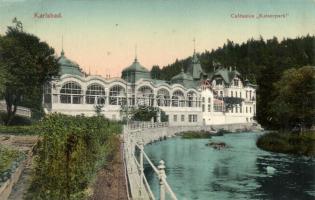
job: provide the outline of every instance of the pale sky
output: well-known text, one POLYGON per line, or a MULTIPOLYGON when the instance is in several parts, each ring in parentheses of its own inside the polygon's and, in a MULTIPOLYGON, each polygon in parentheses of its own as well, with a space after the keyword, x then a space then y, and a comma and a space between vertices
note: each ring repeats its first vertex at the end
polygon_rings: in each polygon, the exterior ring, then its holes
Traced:
POLYGON ((62 46, 62 34, 65 53, 68 58, 78 63, 87 73, 90 67, 92 74, 120 76, 121 70, 131 64, 135 56, 135 45, 137 45, 138 60, 149 69, 154 65, 164 66, 174 62, 177 58, 181 59, 191 55, 193 51, 193 38, 196 38, 196 51, 201 52, 222 46, 227 39, 237 42, 243 42, 250 38, 258 38, 260 34, 265 38, 276 36, 281 39, 288 37, 292 38, 308 34, 315 35, 315 0, 185 0, 46 0, 0 0, 0 34, 4 34, 8 25, 12 25, 12 18, 17 17, 23 24, 24 30, 34 34, 54 48, 59 56, 62 46), (233 18, 232 14, 253 15, 266 14, 281 15, 286 16, 278 19, 270 18, 257 19, 255 18, 247 19, 233 18), (44 13, 61 14, 62 18, 37 18, 33 15, 44 13))

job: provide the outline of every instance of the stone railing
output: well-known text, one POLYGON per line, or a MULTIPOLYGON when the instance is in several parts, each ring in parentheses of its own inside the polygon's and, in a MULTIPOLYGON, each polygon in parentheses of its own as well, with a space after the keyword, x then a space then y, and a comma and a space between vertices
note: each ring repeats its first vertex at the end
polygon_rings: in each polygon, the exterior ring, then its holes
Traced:
MULTIPOLYGON (((124 140, 124 149, 125 159, 127 171, 129 185, 129 189, 131 192, 132 199, 142 199, 155 200, 155 197, 152 192, 146 178, 144 174, 144 159, 148 162, 158 178, 160 183, 160 191, 159 200, 165 200, 166 194, 169 194, 172 200, 177 200, 175 193, 172 190, 166 179, 165 170, 165 164, 162 159, 157 167, 156 167, 144 151, 144 144, 146 144, 149 140, 144 140, 147 142, 143 142, 142 129, 129 129, 127 125, 124 128, 124 132, 123 136, 124 140), (139 152, 139 157, 136 156, 136 152, 139 152)), ((165 126, 159 126, 159 122, 154 125, 150 126, 144 126, 144 129, 149 129, 149 127, 153 129, 159 129, 167 127, 165 126)), ((133 126, 130 127, 134 128, 133 126)))
POLYGON ((154 122, 156 123, 148 122, 144 122, 132 121, 134 122, 130 122, 127 124, 127 128, 131 130, 139 129, 154 128, 168 127, 169 126, 169 122, 154 122))
POLYGON ((210 131, 222 129, 233 132, 240 130, 250 130, 252 126, 252 123, 236 124, 230 124, 207 126, 169 126, 168 123, 150 123, 139 122, 133 123, 124 126, 123 134, 124 148, 124 155, 129 188, 133 200, 134 199, 155 199, 155 198, 148 184, 143 172, 143 163, 144 159, 148 162, 158 178, 160 182, 160 195, 159 199, 164 200, 167 192, 173 200, 178 199, 167 182, 165 174, 165 164, 163 160, 160 161, 159 166, 156 167, 151 161, 143 149, 144 145, 163 139, 175 136, 178 133, 186 131, 202 131, 200 130, 210 131), (140 154, 138 158, 136 152, 140 154))

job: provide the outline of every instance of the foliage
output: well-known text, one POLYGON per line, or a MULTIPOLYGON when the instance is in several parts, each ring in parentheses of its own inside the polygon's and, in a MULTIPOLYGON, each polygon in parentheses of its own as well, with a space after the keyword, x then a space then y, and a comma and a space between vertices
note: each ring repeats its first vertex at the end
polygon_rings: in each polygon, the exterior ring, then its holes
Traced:
POLYGON ((302 134, 292 133, 283 133, 275 132, 267 133, 258 138, 257 142, 257 146, 262 149, 275 152, 293 154, 311 156, 315 156, 315 133, 314 131, 310 131, 302 134))
POLYGON ((19 105, 25 106, 31 108, 34 113, 42 113, 41 103, 42 101, 42 85, 54 75, 57 75, 59 68, 54 54, 54 50, 46 43, 41 41, 37 36, 24 32, 20 25, 17 27, 8 27, 7 34, 0 39, 0 66, 4 67, 7 73, 7 79, 4 90, 4 95, 6 103, 8 107, 7 111, 8 115, 7 122, 9 125, 14 116, 16 111, 16 107, 19 105))
POLYGON ((0 175, 4 172, 10 168, 14 160, 15 161, 20 156, 20 152, 16 150, 12 149, 10 149, 6 147, 0 145, 0 175))
POLYGON ((34 128, 34 126, 6 126, 0 125, 0 134, 4 134, 17 135, 33 135, 37 134, 34 128))
POLYGON ((36 153, 36 159, 34 173, 28 195, 27 199, 85 199, 85 190, 98 169, 104 164, 106 157, 110 155, 111 151, 117 143, 115 139, 117 134, 121 132, 121 127, 118 123, 110 121, 100 116, 91 117, 77 116, 68 116, 60 114, 53 114, 44 117, 43 121, 37 126, 37 132, 41 133, 42 139, 38 145, 36 153))
POLYGON ((274 99, 271 103, 270 114, 271 118, 270 119, 281 128, 290 129, 295 126, 299 126, 309 128, 315 123, 315 67, 306 66, 298 69, 292 68, 285 70, 280 80, 274 84, 274 99))
MULTIPOLYGON (((214 64, 220 62, 224 67, 235 66, 237 69, 243 76, 248 78, 250 82, 258 85, 257 94, 257 118, 260 124, 268 128, 276 128, 280 126, 278 124, 274 124, 267 119, 270 117, 271 102, 276 98, 273 95, 275 89, 273 84, 279 80, 284 70, 294 67, 299 68, 306 65, 315 65, 315 56, 314 52, 315 46, 315 36, 306 35, 306 36, 293 39, 287 38, 279 42, 276 37, 266 40, 261 37, 257 39, 250 39, 247 41, 240 44, 235 43, 229 40, 222 47, 201 53, 197 55, 205 72, 213 72, 214 64)), ((189 57, 182 60, 177 60, 172 64, 162 67, 161 72, 161 79, 166 80, 170 80, 172 77, 180 72, 182 65, 187 70, 191 57, 189 57)))
POLYGON ((207 139, 211 138, 211 136, 209 132, 203 131, 186 131, 188 132, 184 132, 180 133, 181 137, 185 139, 201 139, 205 138, 207 139))
POLYGON ((151 73, 151 77, 154 79, 161 79, 162 75, 162 72, 159 66, 158 65, 154 65, 156 66, 153 66, 150 73, 151 73))
POLYGON ((123 116, 125 116, 124 118, 130 117, 130 120, 135 121, 151 121, 152 117, 155 122, 157 121, 158 112, 160 115, 161 122, 165 122, 169 120, 168 119, 165 112, 161 109, 159 107, 155 107, 149 106, 140 105, 136 107, 122 107, 121 111, 123 116))

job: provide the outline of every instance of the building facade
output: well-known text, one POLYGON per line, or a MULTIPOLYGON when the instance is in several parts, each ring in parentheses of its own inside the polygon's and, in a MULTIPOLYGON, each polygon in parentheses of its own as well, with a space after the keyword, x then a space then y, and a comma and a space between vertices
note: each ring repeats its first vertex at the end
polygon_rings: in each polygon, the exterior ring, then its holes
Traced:
POLYGON ((186 74, 183 70, 169 81, 152 79, 148 70, 135 58, 132 64, 123 70, 120 78, 106 78, 95 75, 88 75, 81 70, 79 65, 68 59, 62 50, 61 56, 57 59, 60 66, 60 75, 49 82, 44 87, 43 102, 45 111, 47 113, 57 112, 72 115, 78 115, 83 114, 87 116, 91 116, 96 114, 96 107, 101 108, 101 114, 110 119, 117 120, 122 120, 123 116, 122 109, 132 107, 143 106, 158 107, 165 112, 170 125, 203 125, 252 122, 256 111, 255 90, 255 86, 242 78, 238 71, 221 67, 217 69, 212 73, 205 73, 202 68, 195 52, 192 57, 191 62, 187 69, 186 74), (233 99, 233 97, 242 99, 240 103, 229 108, 226 103, 227 99, 233 99))

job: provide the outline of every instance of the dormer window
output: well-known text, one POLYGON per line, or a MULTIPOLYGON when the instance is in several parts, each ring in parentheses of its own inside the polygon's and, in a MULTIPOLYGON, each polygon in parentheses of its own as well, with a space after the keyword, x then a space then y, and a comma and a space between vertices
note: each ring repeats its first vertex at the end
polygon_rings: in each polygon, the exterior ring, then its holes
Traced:
POLYGON ((239 86, 239 80, 238 79, 234 79, 234 86, 239 86))
POLYGON ((218 85, 218 86, 223 84, 222 81, 222 79, 216 79, 216 85, 218 85))

